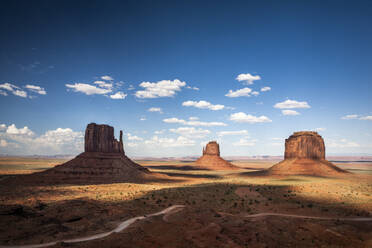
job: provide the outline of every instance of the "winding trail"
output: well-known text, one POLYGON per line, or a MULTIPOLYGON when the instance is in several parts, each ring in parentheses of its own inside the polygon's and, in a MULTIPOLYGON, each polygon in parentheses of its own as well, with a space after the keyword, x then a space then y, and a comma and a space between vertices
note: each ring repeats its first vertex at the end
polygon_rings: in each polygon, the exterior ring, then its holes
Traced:
POLYGON ((182 205, 175 205, 170 207, 169 207, 159 212, 148 215, 141 216, 132 218, 125 221, 121 223, 114 229, 108 232, 101 233, 84 237, 77 238, 73 239, 60 240, 52 242, 40 244, 20 245, 14 245, 4 246, 0 245, 0 248, 36 248, 47 247, 55 245, 59 243, 76 243, 80 242, 93 240, 103 238, 108 236, 114 233, 117 233, 122 231, 138 220, 142 220, 151 217, 160 215, 173 213, 177 212, 181 210, 186 206, 182 205))
POLYGON ((298 215, 290 214, 272 213, 260 213, 256 214, 247 215, 244 217, 251 218, 261 217, 272 216, 277 216, 284 217, 297 218, 308 219, 327 220, 333 220, 348 221, 352 221, 365 222, 372 221, 372 217, 358 217, 348 218, 328 217, 320 217, 314 216, 298 215))
MULTIPOLYGON (((108 232, 101 233, 93 235, 72 239, 60 240, 52 242, 40 244, 20 245, 14 245, 4 246, 0 245, 0 248, 38 248, 47 247, 55 245, 59 243, 75 243, 87 241, 94 240, 106 237, 114 233, 118 233, 129 227, 130 225, 139 220, 142 220, 151 217, 160 215, 164 215, 163 217, 164 221, 167 221, 167 217, 169 214, 177 212, 181 210, 186 206, 183 205, 174 205, 163 210, 159 212, 148 215, 141 216, 132 218, 125 221, 121 223, 114 229, 108 232)), ((247 215, 244 217, 251 218, 264 217, 271 216, 275 216, 306 219, 326 220, 330 220, 351 221, 365 222, 372 221, 372 217, 361 217, 347 218, 327 217, 323 217, 300 215, 289 214, 273 213, 260 213, 256 214, 247 215)))

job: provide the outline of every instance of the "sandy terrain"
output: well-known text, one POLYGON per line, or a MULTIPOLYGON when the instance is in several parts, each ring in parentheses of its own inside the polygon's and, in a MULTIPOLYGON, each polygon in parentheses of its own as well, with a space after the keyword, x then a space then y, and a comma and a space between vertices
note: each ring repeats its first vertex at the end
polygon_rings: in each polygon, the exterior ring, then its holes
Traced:
POLYGON ((302 176, 272 177, 256 177, 249 172, 268 168, 278 161, 232 161, 242 169, 229 171, 196 170, 190 162, 136 161, 152 171, 165 174, 177 180, 166 183, 151 183, 143 184, 123 183, 92 185, 62 185, 9 187, 6 183, 8 177, 19 174, 29 173, 52 167, 62 161, 53 160, 5 158, 0 160, 0 245, 38 244, 82 237, 107 232, 114 229, 122 222, 131 218, 158 212, 172 205, 186 205, 182 210, 168 215, 152 217, 137 221, 121 232, 115 233, 101 239, 71 244, 58 243, 52 247, 150 247, 319 247, 372 247, 372 221, 350 221, 346 218, 372 218, 372 163, 336 163, 339 167, 355 173, 343 178, 334 178, 302 176), (296 218, 283 215, 309 216, 322 218, 296 218), (262 213, 274 213, 270 215, 262 215, 262 213))

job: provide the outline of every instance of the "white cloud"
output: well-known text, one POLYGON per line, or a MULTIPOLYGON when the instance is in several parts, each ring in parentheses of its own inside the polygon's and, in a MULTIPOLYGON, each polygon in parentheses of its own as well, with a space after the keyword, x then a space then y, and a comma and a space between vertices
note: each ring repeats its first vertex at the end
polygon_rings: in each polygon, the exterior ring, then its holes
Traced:
POLYGON ((96 84, 100 87, 103 88, 110 89, 114 86, 113 85, 112 83, 108 83, 104 81, 95 81, 94 84, 96 84))
POLYGON ((198 120, 199 120, 199 117, 189 117, 189 120, 193 121, 198 120))
POLYGON ((133 135, 129 133, 126 134, 128 138, 128 140, 133 141, 141 141, 144 139, 135 135, 133 135))
POLYGON ((31 91, 42 95, 46 95, 46 93, 45 89, 39 86, 33 85, 26 85, 25 87, 31 91))
POLYGON ((137 147, 138 145, 138 143, 130 142, 129 142, 125 144, 126 146, 131 147, 137 147))
POLYGON ((221 131, 216 134, 221 137, 223 136, 230 135, 247 135, 248 133, 248 131, 246 130, 240 130, 238 131, 221 131))
POLYGON ((250 85, 254 83, 254 81, 259 80, 262 78, 258 75, 254 76, 249 73, 246 74, 239 74, 236 78, 237 81, 242 82, 240 81, 245 81, 246 84, 250 85))
POLYGON ((124 98, 128 95, 124 93, 119 91, 119 92, 114 93, 116 94, 110 95, 111 100, 112 99, 126 99, 124 98))
POLYGON ((223 105, 218 104, 214 105, 209 102, 202 100, 198 102, 194 101, 186 101, 182 103, 182 106, 191 106, 202 109, 207 109, 215 111, 224 109, 226 107, 223 105))
POLYGON ((161 130, 154 131, 154 134, 162 134, 166 131, 164 130, 165 129, 161 130))
POLYGON ((272 90, 271 89, 271 87, 266 86, 261 88, 261 92, 264 92, 272 90))
POLYGON ((318 127, 320 128, 315 128, 315 131, 318 132, 325 131, 326 129, 327 128, 318 127))
POLYGON ((6 130, 6 125, 4 124, 0 124, 0 131, 6 130))
POLYGON ((255 123, 272 122, 272 120, 265 116, 259 116, 259 117, 248 114, 246 114, 242 112, 238 112, 230 115, 230 120, 236 122, 244 123, 248 123, 252 124, 255 123))
POLYGON ((153 136, 150 140, 146 140, 144 144, 159 146, 167 148, 170 147, 178 147, 193 146, 195 145, 195 141, 182 136, 180 136, 176 139, 170 138, 160 138, 157 136, 153 136))
POLYGON ((170 132, 176 133, 182 136, 189 138, 195 138, 193 139, 203 138, 207 135, 211 133, 209 130, 199 128, 189 127, 180 127, 176 129, 170 129, 170 132))
POLYGON ((155 83, 149 82, 142 82, 139 86, 143 88, 144 88, 144 90, 140 90, 135 93, 136 98, 150 98, 169 97, 173 97, 176 93, 177 91, 181 91, 182 87, 186 86, 186 82, 181 82, 180 80, 176 79, 172 81, 170 80, 163 80, 155 83))
POLYGON ((98 94, 102 95, 105 94, 112 92, 112 89, 100 88, 93 85, 82 83, 76 83, 74 84, 66 84, 65 86, 69 88, 71 88, 76 92, 81 92, 87 95, 91 95, 98 94))
POLYGON ((18 134, 22 135, 26 135, 31 136, 35 134, 26 126, 22 128, 18 129, 15 124, 13 124, 9 126, 8 127, 6 131, 7 134, 13 134, 18 135, 18 134))
POLYGON ((26 126, 18 129, 14 123, 6 128, 6 132, 0 132, 0 138, 8 139, 7 143, 8 153, 13 154, 17 152, 24 154, 62 154, 76 153, 82 151, 83 145, 83 132, 75 132, 69 128, 59 128, 52 130, 47 131, 42 135, 38 136, 26 126), (9 139, 12 143, 8 143, 9 139))
POLYGON ((7 92, 6 92, 2 90, 0 90, 0 95, 7 96, 8 95, 7 92))
POLYGON ((132 85, 129 85, 128 90, 134 90, 136 88, 132 85))
POLYGON ((326 140, 326 147, 335 148, 352 148, 359 147, 361 146, 357 143, 352 141, 349 141, 345 139, 341 139, 339 140, 326 140))
POLYGON ((186 86, 187 89, 191 89, 194 90, 199 91, 199 88, 197 87, 186 86))
POLYGON ((300 115, 300 113, 294 110, 281 110, 281 111, 283 115, 287 115, 291 116, 300 115))
POLYGON ((174 117, 172 118, 163 119, 163 122, 168 123, 175 123, 184 125, 195 126, 227 126, 225 123, 221 122, 211 122, 193 121, 186 121, 182 119, 179 119, 174 117))
POLYGON ((260 94, 258 91, 254 91, 253 90, 252 95, 257 96, 260 94))
POLYGON ((251 89, 247 87, 245 88, 243 88, 235 91, 229 90, 229 91, 225 96, 234 98, 237 97, 241 97, 243 96, 250 97, 252 92, 252 89, 251 89))
POLYGON ((105 75, 106 76, 101 76, 102 81, 103 80, 110 81, 114 80, 111 76, 105 75))
POLYGON ((141 121, 145 121, 146 119, 146 117, 141 117, 140 119, 141 121))
POLYGON ((237 142, 233 143, 234 146, 255 146, 255 145, 257 141, 258 140, 252 139, 254 140, 250 140, 246 138, 243 138, 241 139, 237 142))
MULTIPOLYGON (((0 89, 8 90, 9 91, 13 93, 14 95, 26 98, 28 93, 22 90, 17 86, 9 83, 3 83, 5 84, 0 84, 0 89)), ((2 95, 6 96, 7 94, 6 92, 2 91, 3 92, 2 95)))
POLYGON ((152 107, 147 110, 150 112, 156 112, 163 113, 161 108, 159 107, 152 107))
POLYGON ((359 116, 356 114, 350 114, 352 115, 348 115, 341 117, 341 119, 346 120, 357 119, 359 116))
POLYGON ((310 108, 310 107, 306 101, 301 102, 294 100, 287 99, 287 100, 283 102, 277 103, 274 106, 274 108, 285 109, 302 108, 310 108))
POLYGON ((6 140, 2 139, 0 141, 0 147, 6 147, 8 144, 6 140))
POLYGON ((361 120, 372 120, 372 116, 364 116, 362 117, 358 118, 361 120))

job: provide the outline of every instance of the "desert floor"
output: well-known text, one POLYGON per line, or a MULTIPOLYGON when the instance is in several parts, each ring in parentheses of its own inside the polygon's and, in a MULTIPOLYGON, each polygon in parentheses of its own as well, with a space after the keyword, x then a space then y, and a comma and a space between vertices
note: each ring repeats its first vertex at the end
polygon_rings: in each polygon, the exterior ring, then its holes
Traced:
POLYGON ((341 178, 312 177, 306 176, 274 177, 263 177, 253 176, 250 172, 268 168, 278 161, 232 161, 241 170, 227 171, 196 170, 191 162, 136 161, 152 171, 165 174, 173 178, 174 182, 140 184, 126 183, 91 185, 52 185, 44 186, 6 185, 6 179, 21 174, 27 174, 47 169, 64 162, 64 160, 16 158, 0 158, 0 245, 17 245, 38 244, 96 234, 114 229, 119 223, 136 216, 147 215, 157 212, 174 205, 185 205, 182 209, 173 213, 149 217, 134 223, 124 230, 101 239, 72 244, 58 243, 52 247, 256 247, 372 247, 372 221, 350 221, 342 218, 351 218, 372 217, 372 162, 335 163, 340 167, 354 173, 341 178), (296 218, 288 216, 249 216, 257 213, 275 213, 316 217, 326 217, 331 219, 296 218))

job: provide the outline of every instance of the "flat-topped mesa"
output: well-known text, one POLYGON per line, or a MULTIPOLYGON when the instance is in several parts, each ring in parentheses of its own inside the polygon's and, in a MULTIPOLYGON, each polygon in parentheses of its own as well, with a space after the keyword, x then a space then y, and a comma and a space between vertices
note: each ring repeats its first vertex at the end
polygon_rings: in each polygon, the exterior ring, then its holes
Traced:
POLYGON ((208 143, 205 148, 203 146, 203 155, 213 155, 220 156, 220 150, 219 145, 216 141, 212 141, 208 143))
POLYGON ((98 125, 95 123, 91 123, 87 125, 85 133, 85 152, 89 152, 112 153, 117 153, 123 155, 125 155, 123 147, 123 142, 122 137, 123 133, 120 130, 120 141, 116 140, 114 136, 114 128, 108 125, 98 125))
POLYGON ((294 132, 289 138, 285 140, 285 149, 284 160, 274 165, 262 173, 268 175, 300 175, 323 176, 334 176, 343 175, 348 172, 339 168, 325 159, 325 146, 323 138, 316 132, 306 131, 299 132, 294 132))
POLYGON ((195 162, 199 167, 203 167, 208 169, 221 170, 226 170, 237 169, 237 167, 220 157, 220 149, 219 144, 215 141, 211 141, 204 147, 203 148, 203 155, 195 162))
POLYGON ((325 160, 325 147, 323 138, 316 132, 308 131, 302 131, 300 132, 294 132, 289 138, 285 140, 285 153, 284 155, 285 159, 298 158, 304 158, 318 160, 325 160))

